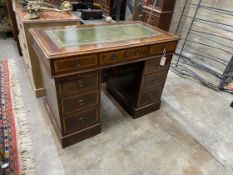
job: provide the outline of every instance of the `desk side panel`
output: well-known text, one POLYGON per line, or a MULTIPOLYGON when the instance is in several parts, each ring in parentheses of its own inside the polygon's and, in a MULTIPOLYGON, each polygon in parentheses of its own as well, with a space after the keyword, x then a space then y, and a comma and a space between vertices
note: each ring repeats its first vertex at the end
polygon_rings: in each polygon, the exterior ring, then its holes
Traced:
POLYGON ((56 86, 53 78, 52 80, 50 76, 43 66, 41 66, 41 71, 43 79, 43 80, 45 91, 46 96, 45 96, 47 104, 51 111, 53 115, 48 117, 53 117, 54 121, 55 120, 59 130, 60 130, 60 134, 62 130, 61 125, 60 117, 59 113, 57 95, 56 86))

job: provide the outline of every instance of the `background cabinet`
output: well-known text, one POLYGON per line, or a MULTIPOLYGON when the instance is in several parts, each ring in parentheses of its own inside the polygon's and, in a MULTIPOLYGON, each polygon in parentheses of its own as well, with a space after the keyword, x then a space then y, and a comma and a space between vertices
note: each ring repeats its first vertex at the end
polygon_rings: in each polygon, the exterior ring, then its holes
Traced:
POLYGON ((159 10, 162 11, 173 11, 174 7, 176 1, 174 0, 147 0, 147 2, 145 2, 145 6, 153 6, 154 4, 155 2, 155 4, 154 8, 159 10))
POLYGON ((43 96, 45 93, 42 79, 41 74, 41 72, 38 60, 32 48, 32 37, 29 31, 31 28, 40 27, 40 28, 45 27, 68 26, 71 25, 79 25, 80 23, 80 18, 71 13, 61 13, 53 11, 46 11, 40 12, 40 17, 37 19, 31 20, 27 20, 24 16, 28 13, 24 11, 22 6, 16 0, 12 0, 18 29, 18 35, 20 47, 21 47, 24 60, 33 89, 34 90, 37 97, 43 96))
POLYGON ((174 7, 176 0, 149 0, 145 2, 144 1, 143 12, 143 21, 149 24, 160 28, 166 31, 168 31, 170 26, 171 21, 174 8, 174 7), (148 22, 148 20, 150 16, 150 20, 148 22))
MULTIPOLYGON (((142 9, 143 13, 142 15, 143 17, 142 21, 151 25, 162 29, 166 31, 168 31, 170 26, 171 21, 176 0, 149 0, 145 1, 143 0, 138 3, 136 3, 137 5, 136 6, 140 6, 143 10, 142 9), (150 20, 148 22, 148 20, 150 16, 150 20)), ((94 2, 99 4, 102 6, 103 10, 105 16, 111 16, 114 20, 116 17, 116 11, 115 4, 116 0, 94 0, 94 2)), ((122 0, 121 9, 121 13, 120 18, 121 20, 125 20, 126 8, 126 0, 122 0)), ((135 4, 134 5, 135 8, 134 13, 138 10, 138 7, 135 7, 135 4)))
MULTIPOLYGON (((94 2, 100 4, 103 8, 103 14, 106 16, 110 16, 114 19, 116 19, 116 9, 115 2, 118 0, 94 0, 94 2)), ((126 0, 122 0, 120 14, 120 20, 125 20, 126 3, 126 0)))

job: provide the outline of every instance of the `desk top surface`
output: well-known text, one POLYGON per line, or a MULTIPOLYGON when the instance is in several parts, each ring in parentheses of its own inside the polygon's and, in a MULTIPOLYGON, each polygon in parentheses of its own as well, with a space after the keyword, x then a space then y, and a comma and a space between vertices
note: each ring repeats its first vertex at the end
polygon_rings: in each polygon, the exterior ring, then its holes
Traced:
POLYGON ((87 27, 78 27, 80 28, 72 27, 64 29, 48 29, 44 30, 44 31, 51 41, 55 44, 58 49, 70 47, 74 46, 81 46, 94 44, 107 43, 131 40, 161 35, 161 33, 146 26, 144 26, 140 24, 127 24, 123 25, 118 25, 94 26, 86 28, 87 27))
POLYGON ((129 22, 125 23, 110 24, 94 25, 72 26, 66 27, 46 28, 36 29, 32 29, 31 32, 35 40, 44 53, 49 58, 55 57, 59 55, 74 55, 85 54, 85 52, 89 52, 106 51, 117 48, 126 47, 131 47, 135 45, 142 45, 154 43, 159 42, 164 42, 168 40, 178 40, 178 37, 170 34, 159 29, 150 26, 140 22, 136 22, 130 23, 129 22))

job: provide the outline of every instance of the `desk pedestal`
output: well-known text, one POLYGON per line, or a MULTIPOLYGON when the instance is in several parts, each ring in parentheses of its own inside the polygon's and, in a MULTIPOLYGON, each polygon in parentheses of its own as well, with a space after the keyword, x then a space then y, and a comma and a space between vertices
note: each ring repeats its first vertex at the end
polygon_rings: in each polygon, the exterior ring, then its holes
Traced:
MULTIPOLYGON (((67 76, 59 78, 51 79, 44 68, 42 66, 42 70, 45 87, 48 91, 45 98, 45 106, 62 146, 66 147, 75 143, 91 137, 100 133, 101 132, 100 113, 101 101, 100 103, 101 89, 101 71, 96 71, 80 74, 67 76)), ((170 57, 165 66, 159 66, 156 62, 161 59, 156 58, 144 61, 118 66, 111 69, 107 83, 107 90, 122 106, 133 118, 137 118, 156 110, 160 109, 160 99, 170 63, 171 59, 170 57)))
POLYGON ((133 118, 137 118, 156 110, 160 109, 160 99, 164 83, 167 73, 167 67, 161 71, 150 73, 148 74, 144 71, 148 68, 147 64, 151 61, 145 61, 132 64, 121 66, 114 68, 110 74, 109 79, 107 85, 107 90, 124 108, 133 118))

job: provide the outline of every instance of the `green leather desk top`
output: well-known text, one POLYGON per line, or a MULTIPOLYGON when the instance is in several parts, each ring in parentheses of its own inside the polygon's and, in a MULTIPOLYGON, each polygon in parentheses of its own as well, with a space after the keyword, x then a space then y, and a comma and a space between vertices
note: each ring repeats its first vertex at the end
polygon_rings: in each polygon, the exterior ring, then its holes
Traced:
POLYGON ((48 29, 44 31, 46 34, 59 49, 62 48, 76 46, 80 46, 92 44, 97 44, 111 42, 117 42, 122 41, 122 42, 126 41, 131 40, 156 36, 161 34, 161 33, 155 30, 143 25, 140 23, 134 23, 136 24, 112 25, 103 26, 83 27, 74 27, 59 29, 48 29))
POLYGON ((41 28, 33 28, 29 30, 32 35, 33 39, 33 47, 36 48, 45 59, 51 59, 64 58, 76 56, 81 55, 86 55, 99 53, 108 52, 115 50, 125 49, 138 47, 142 46, 153 45, 161 43, 165 43, 179 40, 179 37, 175 36, 155 27, 153 27, 145 23, 135 21, 131 22, 113 23, 108 24, 88 25, 64 26, 57 27, 41 28))

